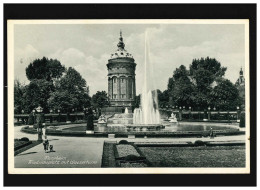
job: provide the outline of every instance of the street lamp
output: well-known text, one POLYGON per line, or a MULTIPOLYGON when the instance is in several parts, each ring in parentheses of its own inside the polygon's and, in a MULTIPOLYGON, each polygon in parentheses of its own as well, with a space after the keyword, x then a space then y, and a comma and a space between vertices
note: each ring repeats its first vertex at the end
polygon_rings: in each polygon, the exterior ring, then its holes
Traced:
POLYGON ((189 119, 192 119, 191 110, 191 106, 189 106, 189 119))
POLYGON ((208 120, 210 120, 210 113, 211 115, 210 111, 211 109, 209 105, 208 110, 209 110, 208 115, 208 120))
POLYGON ((215 112, 216 108, 215 105, 213 109, 215 112))
POLYGON ((183 106, 183 109, 185 109, 185 106, 183 106))
POLYGON ((237 122, 240 122, 241 114, 240 108, 241 107, 237 106, 237 122))
POLYGON ((37 112, 40 113, 44 110, 43 109, 41 106, 38 106, 36 109, 37 112))
POLYGON ((60 122, 60 109, 56 110, 58 111, 58 116, 59 114, 58 119, 59 117, 58 122, 60 122))
MULTIPOLYGON (((24 125, 24 117, 22 117, 22 122, 24 125)), ((24 110, 21 110, 22 114, 24 114, 24 110)))
POLYGON ((42 141, 42 128, 44 124, 43 125, 44 121, 44 116, 41 114, 43 110, 44 109, 40 106, 39 105, 36 109, 36 110, 38 114, 36 116, 36 122, 38 134, 38 141, 42 141))

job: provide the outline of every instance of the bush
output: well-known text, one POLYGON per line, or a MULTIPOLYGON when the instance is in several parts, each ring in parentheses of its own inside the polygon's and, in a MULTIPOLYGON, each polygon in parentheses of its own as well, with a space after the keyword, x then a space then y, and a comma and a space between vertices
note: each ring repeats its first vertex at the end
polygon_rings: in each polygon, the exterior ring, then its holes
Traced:
POLYGON ((33 125, 34 123, 34 117, 32 113, 29 115, 28 121, 28 125, 33 125))
POLYGON ((138 161, 144 159, 141 157, 139 157, 135 155, 129 155, 127 156, 126 156, 124 160, 127 161, 138 161))
POLYGON ((200 140, 196 140, 194 143, 194 145, 199 146, 204 146, 205 144, 206 143, 200 140))
POLYGON ((245 113, 241 113, 240 119, 240 123, 239 126, 241 127, 245 127, 245 113))
POLYGON ((123 140, 119 141, 119 144, 128 144, 128 141, 126 140, 123 140))
POLYGON ((29 140, 29 138, 25 137, 24 137, 20 139, 20 141, 24 141, 28 142, 29 140))

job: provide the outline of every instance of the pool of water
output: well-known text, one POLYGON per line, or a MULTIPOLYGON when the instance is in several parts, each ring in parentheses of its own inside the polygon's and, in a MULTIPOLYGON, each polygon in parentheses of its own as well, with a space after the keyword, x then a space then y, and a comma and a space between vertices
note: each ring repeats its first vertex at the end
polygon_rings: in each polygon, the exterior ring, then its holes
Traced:
POLYGON ((107 123, 107 127, 102 129, 103 131, 116 132, 140 131, 154 131, 175 132, 182 132, 180 131, 186 132, 190 131, 191 132, 195 132, 210 131, 210 129, 215 130, 235 130, 235 131, 239 130, 239 129, 238 125, 225 123, 195 122, 183 122, 171 123, 167 121, 163 120, 161 120, 161 124, 165 127, 162 128, 136 127, 133 124, 133 120, 131 116, 132 115, 130 115, 119 114, 115 116, 108 119, 107 123))
POLYGON ((239 127, 233 124, 214 123, 205 123, 201 122, 195 123, 184 122, 181 122, 177 123, 164 123, 165 129, 161 129, 164 131, 174 132, 177 131, 209 131, 212 127, 212 130, 239 130, 239 127))

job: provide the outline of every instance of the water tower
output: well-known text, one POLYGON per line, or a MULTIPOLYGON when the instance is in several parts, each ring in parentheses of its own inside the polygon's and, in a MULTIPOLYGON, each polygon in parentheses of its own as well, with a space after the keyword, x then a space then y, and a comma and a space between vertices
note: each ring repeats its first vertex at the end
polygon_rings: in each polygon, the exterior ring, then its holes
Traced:
POLYGON ((111 107, 115 107, 122 108, 129 107, 129 108, 133 105, 135 96, 136 96, 136 91, 135 74, 136 64, 134 59, 132 55, 126 51, 124 42, 123 41, 122 33, 120 30, 120 36, 119 41, 117 45, 118 48, 115 53, 111 54, 111 58, 108 61, 107 67, 108 71, 108 94, 110 105, 111 107))

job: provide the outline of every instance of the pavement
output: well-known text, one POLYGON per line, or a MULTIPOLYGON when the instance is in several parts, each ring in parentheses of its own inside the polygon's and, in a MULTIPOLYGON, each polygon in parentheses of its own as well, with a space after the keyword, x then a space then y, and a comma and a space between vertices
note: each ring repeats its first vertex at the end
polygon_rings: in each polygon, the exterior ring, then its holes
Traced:
MULTIPOLYGON (((246 139, 245 135, 237 135, 235 136, 222 136, 216 137, 212 139, 208 137, 196 138, 141 138, 130 139, 126 138, 106 138, 72 137, 52 136, 48 136, 49 144, 54 146, 54 152, 49 152, 45 153, 43 148, 43 144, 38 145, 21 153, 14 157, 15 159, 15 167, 18 168, 100 168, 101 164, 103 149, 103 145, 104 141, 115 141, 126 140, 130 142, 154 142, 163 143, 194 142, 197 140, 207 141, 222 142, 239 141, 237 142, 245 141, 246 139)), ((30 134, 24 133, 20 131, 23 126, 15 126, 15 138, 27 137, 31 140, 37 140, 37 134, 30 134)))
MULTIPOLYGON (((96 138, 74 137, 64 137, 48 136, 49 144, 54 146, 54 152, 49 152, 45 153, 44 148, 42 143, 36 146, 21 153, 14 157, 15 161, 15 167, 18 168, 101 168, 101 163, 103 148, 103 142, 105 141, 96 138)), ((27 134, 20 131, 21 127, 15 127, 15 138, 27 137, 31 140, 37 140, 37 134, 27 134)))

